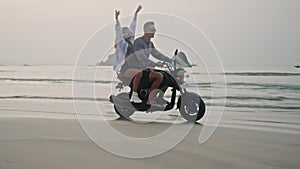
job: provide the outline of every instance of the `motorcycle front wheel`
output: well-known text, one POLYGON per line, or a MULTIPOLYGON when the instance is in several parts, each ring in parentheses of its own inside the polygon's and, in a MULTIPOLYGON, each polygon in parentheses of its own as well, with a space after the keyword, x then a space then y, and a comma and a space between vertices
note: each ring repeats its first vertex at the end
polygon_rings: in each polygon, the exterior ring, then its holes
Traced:
POLYGON ((189 92, 190 93, 185 93, 181 96, 179 100, 180 104, 179 110, 182 117, 188 121, 191 122, 195 122, 199 120, 204 116, 206 108, 205 109, 205 104, 204 102, 198 94, 189 92))

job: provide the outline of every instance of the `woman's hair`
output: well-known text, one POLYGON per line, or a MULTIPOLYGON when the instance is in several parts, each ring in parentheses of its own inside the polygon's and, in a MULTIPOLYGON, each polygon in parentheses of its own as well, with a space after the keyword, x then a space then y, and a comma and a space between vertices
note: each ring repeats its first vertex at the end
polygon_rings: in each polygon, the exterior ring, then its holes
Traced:
MULTIPOLYGON (((124 39, 127 37, 134 35, 133 34, 129 28, 127 27, 122 27, 122 32, 124 39)), ((115 39, 115 43, 114 48, 117 48, 117 43, 118 43, 115 39)))
POLYGON ((132 36, 133 34, 129 28, 127 27, 122 27, 122 31, 123 35, 124 38, 132 36))

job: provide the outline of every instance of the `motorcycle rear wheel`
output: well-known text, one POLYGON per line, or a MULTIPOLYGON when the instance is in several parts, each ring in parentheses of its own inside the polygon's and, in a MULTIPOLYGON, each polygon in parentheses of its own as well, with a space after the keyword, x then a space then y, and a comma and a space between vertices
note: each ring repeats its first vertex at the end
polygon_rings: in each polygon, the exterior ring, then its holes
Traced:
MULTIPOLYGON (((130 118, 129 118, 135 111, 134 109, 130 108, 129 109, 127 105, 127 107, 123 105, 114 105, 114 109, 115 111, 119 116, 127 119, 130 120, 130 118)), ((125 99, 129 99, 129 97, 128 93, 121 93, 117 95, 117 97, 125 99)))
POLYGON ((130 117, 134 112, 135 111, 127 108, 123 108, 114 106, 114 109, 115 111, 119 116, 127 119, 130 120, 130 117))

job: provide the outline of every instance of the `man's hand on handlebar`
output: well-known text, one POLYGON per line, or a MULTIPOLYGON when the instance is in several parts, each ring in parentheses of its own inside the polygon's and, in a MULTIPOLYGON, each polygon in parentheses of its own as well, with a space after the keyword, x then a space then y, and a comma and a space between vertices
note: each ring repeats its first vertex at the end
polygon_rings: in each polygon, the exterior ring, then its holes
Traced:
POLYGON ((156 66, 159 67, 163 67, 164 65, 164 63, 160 61, 156 63, 156 66))

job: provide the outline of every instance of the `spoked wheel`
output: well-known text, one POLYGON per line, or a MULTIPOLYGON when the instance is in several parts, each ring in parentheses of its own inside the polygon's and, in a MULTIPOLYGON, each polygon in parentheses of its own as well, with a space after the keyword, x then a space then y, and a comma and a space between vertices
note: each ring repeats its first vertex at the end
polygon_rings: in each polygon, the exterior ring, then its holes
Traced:
POLYGON ((128 93, 121 93, 117 95, 114 101, 114 109, 115 111, 119 116, 127 119, 130 120, 130 118, 129 118, 135 111, 135 110, 131 105, 129 101, 129 97, 128 93))
POLYGON ((191 122, 195 122, 199 120, 204 116, 205 112, 205 104, 204 102, 198 94, 188 92, 190 93, 184 93, 181 97, 179 101, 180 102, 180 106, 179 110, 182 117, 188 121, 191 122))

